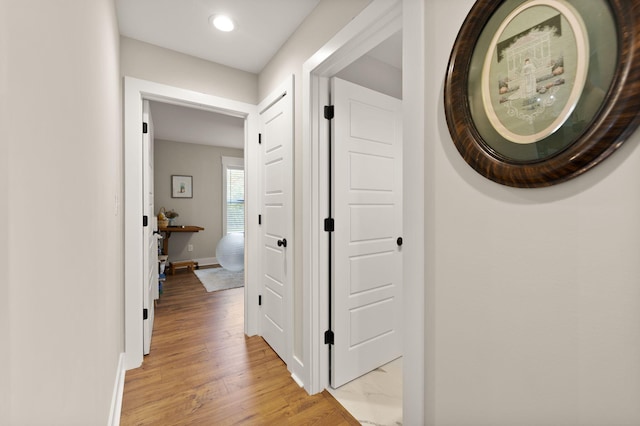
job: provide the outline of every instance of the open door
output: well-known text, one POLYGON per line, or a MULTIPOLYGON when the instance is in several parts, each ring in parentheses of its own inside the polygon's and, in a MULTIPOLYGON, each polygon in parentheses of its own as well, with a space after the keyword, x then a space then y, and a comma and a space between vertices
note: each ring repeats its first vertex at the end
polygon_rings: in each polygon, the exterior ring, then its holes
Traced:
POLYGON ((261 230, 261 255, 262 261, 260 277, 261 281, 260 312, 259 316, 261 335, 284 362, 288 365, 291 352, 292 328, 293 244, 293 165, 292 161, 293 141, 293 93, 284 91, 260 113, 261 185, 261 213, 259 222, 261 230))
POLYGON ((152 123, 148 101, 144 99, 143 104, 143 188, 143 226, 143 246, 143 275, 144 279, 143 310, 143 354, 148 354, 150 350, 154 318, 154 302, 159 297, 158 278, 158 244, 157 219, 154 208, 154 195, 153 142, 152 123))
POLYGON ((331 386, 336 388, 402 355, 402 131, 401 100, 365 88, 333 77, 331 87, 334 110, 332 125, 332 216, 334 220, 334 231, 332 235, 331 320, 334 342, 331 348, 331 386))

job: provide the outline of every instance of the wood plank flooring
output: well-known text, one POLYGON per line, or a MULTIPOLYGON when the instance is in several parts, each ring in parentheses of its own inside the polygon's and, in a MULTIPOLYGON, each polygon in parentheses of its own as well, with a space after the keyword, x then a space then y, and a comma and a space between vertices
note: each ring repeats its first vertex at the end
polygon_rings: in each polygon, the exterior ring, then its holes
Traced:
POLYGON ((207 293, 193 272, 181 271, 167 278, 162 295, 156 309, 155 325, 150 354, 145 357, 142 367, 127 372, 124 390, 121 425, 332 425, 360 425, 327 391, 310 396, 294 382, 282 361, 259 336, 245 337, 243 330, 243 288, 207 293))

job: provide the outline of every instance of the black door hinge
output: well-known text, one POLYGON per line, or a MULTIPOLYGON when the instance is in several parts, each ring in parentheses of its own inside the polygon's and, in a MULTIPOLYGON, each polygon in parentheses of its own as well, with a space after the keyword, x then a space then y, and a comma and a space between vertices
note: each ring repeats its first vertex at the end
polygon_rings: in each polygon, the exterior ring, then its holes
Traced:
POLYGON ((148 217, 149 216, 145 215, 143 217, 143 227, 149 226, 148 225, 148 217))
POLYGON ((148 309, 144 308, 146 309, 143 309, 143 320, 147 320, 148 318, 148 309))
POLYGON ((258 300, 258 305, 261 306, 262 304, 262 297, 263 296, 259 295, 258 300))
POLYGON ((260 132, 258 135, 258 143, 261 144, 262 142, 262 135, 260 132))
POLYGON ((332 218, 327 218, 325 219, 324 220, 324 231, 327 232, 334 232, 334 219, 332 218))
POLYGON ((332 105, 326 105, 328 106, 324 106, 324 118, 328 120, 330 120, 334 118, 334 106, 332 105))
POLYGON ((147 134, 148 132, 148 123, 144 122, 143 123, 143 134, 147 134))
POLYGON ((258 224, 261 225, 262 223, 262 216, 260 213, 258 216, 258 224))
POLYGON ((327 344, 333 345, 334 343, 334 332, 331 330, 326 330, 324 334, 324 343, 327 344))

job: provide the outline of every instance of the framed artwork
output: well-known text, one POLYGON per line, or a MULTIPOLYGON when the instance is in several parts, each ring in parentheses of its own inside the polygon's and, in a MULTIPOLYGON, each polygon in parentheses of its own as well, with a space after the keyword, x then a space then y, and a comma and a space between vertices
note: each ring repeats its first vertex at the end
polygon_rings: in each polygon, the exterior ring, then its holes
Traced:
POLYGON ((619 147, 638 125, 640 108, 640 9, 622 0, 478 0, 464 22, 453 47, 445 77, 444 102, 447 124, 454 143, 465 161, 480 174, 498 183, 516 187, 541 187, 556 184, 577 176, 595 166, 619 147))
POLYGON ((176 175, 172 175, 172 198, 193 198, 192 177, 193 176, 176 175))

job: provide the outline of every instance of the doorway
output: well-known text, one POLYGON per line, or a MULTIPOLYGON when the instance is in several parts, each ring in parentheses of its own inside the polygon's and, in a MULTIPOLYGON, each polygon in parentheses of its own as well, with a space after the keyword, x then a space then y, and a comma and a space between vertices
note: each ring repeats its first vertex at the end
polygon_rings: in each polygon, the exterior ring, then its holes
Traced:
MULTIPOLYGON (((303 68, 303 89, 309 88, 303 108, 308 107, 311 120, 307 125, 303 124, 308 140, 303 142, 303 148, 310 147, 303 154, 303 170, 318 170, 305 176, 311 196, 304 206, 311 229, 305 229, 311 248, 305 255, 305 275, 313 297, 309 302, 310 324, 317 324, 312 330, 309 346, 312 356, 318 356, 311 373, 309 388, 310 392, 317 392, 329 387, 329 345, 324 344, 324 332, 329 329, 328 313, 330 305, 328 284, 329 280, 329 241, 325 234, 315 231, 323 228, 322 222, 329 212, 329 155, 324 148, 329 138, 329 129, 321 115, 324 105, 330 105, 330 78, 334 76, 381 43, 400 31, 402 27, 402 2, 392 3, 381 1, 373 3, 366 11, 371 21, 359 23, 345 33, 342 39, 335 42, 338 46, 330 56, 320 49, 318 54, 307 61, 303 68)), ((303 112, 303 119, 308 115, 303 112)))
MULTIPOLYGON (((142 100, 156 101, 229 115, 244 119, 244 133, 246 184, 246 207, 247 215, 257 215, 258 178, 251 170, 258 170, 257 156, 254 147, 248 143, 249 135, 257 135, 257 107, 253 105, 125 76, 124 85, 124 126, 125 186, 124 191, 125 219, 125 369, 137 368, 142 364, 143 354, 143 304, 141 286, 143 281, 142 194, 142 163, 143 159, 142 134, 142 100)), ((246 300, 257 300, 257 287, 251 284, 257 282, 257 269, 251 266, 258 263, 257 244, 253 239, 258 235, 258 228, 248 220, 246 239, 245 298, 244 321, 245 334, 254 335, 257 331, 257 309, 246 300)))
POLYGON ((179 214, 170 225, 179 226, 196 226, 204 229, 194 232, 173 232, 166 241, 168 262, 194 261, 201 267, 216 265, 216 245, 227 232, 244 232, 244 132, 245 118, 156 101, 150 101, 150 110, 154 122, 155 160, 155 200, 156 212, 162 208, 167 212, 173 211, 179 214), (187 179, 190 188, 187 194, 175 193, 176 181, 187 179))
MULTIPOLYGON (((329 236, 331 240, 330 307, 333 341, 330 347, 330 391, 359 421, 393 424, 402 422, 402 302, 403 296, 402 243, 403 239, 402 212, 402 100, 335 77, 331 81, 331 95, 334 114, 331 123, 331 207, 335 228, 329 236), (377 409, 384 404, 385 410, 377 409)), ((390 65, 372 59, 367 58, 367 70, 376 76, 384 74, 376 70, 390 65)), ((402 72, 400 66, 393 76, 400 86, 402 72)), ((400 36, 397 41, 401 46, 402 41, 400 36)))
MULTIPOLYGON (((433 336, 425 336, 425 321, 429 320, 431 301, 428 284, 432 282, 435 271, 425 272, 433 257, 432 248, 425 239, 426 223, 432 228, 433 218, 425 217, 425 212, 431 211, 430 204, 432 187, 426 185, 425 180, 432 172, 425 168, 425 153, 435 149, 425 141, 425 126, 437 125, 437 117, 425 117, 425 62, 424 53, 426 37, 437 38, 437 33, 427 35, 425 25, 425 2, 374 0, 361 14, 304 63, 302 76, 303 106, 303 193, 308 194, 303 201, 303 238, 308 242, 303 249, 303 281, 308 296, 304 299, 305 326, 310 332, 304 342, 310 365, 306 372, 305 387, 310 393, 317 393, 326 388, 328 381, 328 355, 322 338, 327 326, 324 315, 328 300, 319 282, 326 282, 325 263, 323 259, 328 250, 321 231, 327 199, 321 190, 327 176, 319 174, 327 160, 319 148, 319 141, 326 136, 326 130, 320 124, 321 107, 328 104, 327 79, 352 61, 401 28, 403 32, 403 130, 404 134, 403 181, 412 183, 404 188, 404 222, 405 232, 411 233, 411 238, 405 238, 403 267, 405 279, 403 365, 403 420, 405 424, 424 424, 432 401, 427 398, 430 389, 426 388, 426 367, 433 365, 433 359, 425 359, 426 348, 433 354, 433 336)), ((428 91, 441 91, 441 83, 435 82, 428 87, 428 91)))
POLYGON ((331 97, 334 113, 330 123, 331 129, 330 189, 331 215, 336 228, 327 236, 331 239, 330 278, 330 298, 331 332, 334 338, 330 350, 330 362, 331 386, 336 388, 389 362, 402 355, 402 117, 402 60, 401 56, 402 34, 398 32, 331 79, 331 97), (375 57, 373 51, 391 53, 385 62, 375 57), (352 76, 351 81, 344 80, 342 76, 352 76), (380 92, 386 89, 394 96, 380 92))

